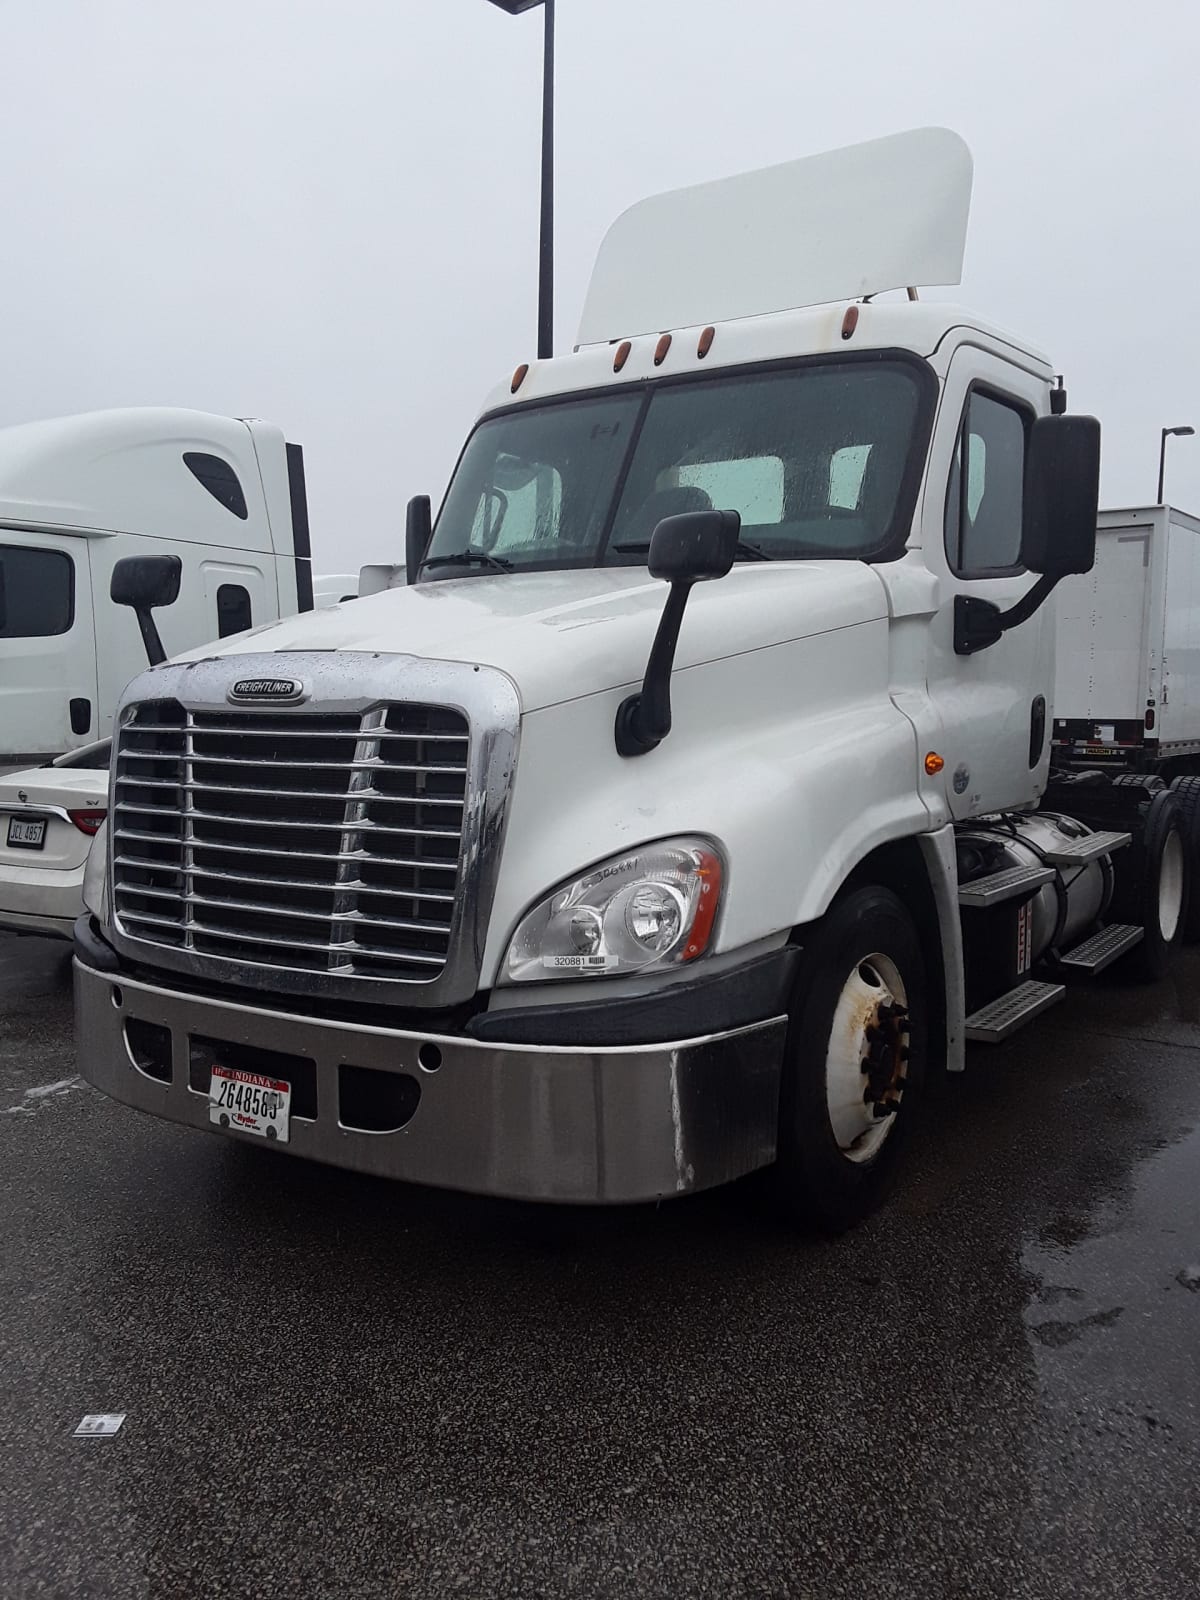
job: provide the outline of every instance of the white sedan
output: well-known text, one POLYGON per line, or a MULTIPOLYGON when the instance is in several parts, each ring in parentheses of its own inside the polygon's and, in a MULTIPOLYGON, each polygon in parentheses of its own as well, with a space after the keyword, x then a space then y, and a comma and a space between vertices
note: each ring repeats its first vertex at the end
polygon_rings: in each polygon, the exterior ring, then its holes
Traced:
POLYGON ((106 817, 111 740, 105 739, 72 751, 41 767, 0 775, 0 929, 70 938, 74 921, 82 912, 82 880, 90 843, 106 817))

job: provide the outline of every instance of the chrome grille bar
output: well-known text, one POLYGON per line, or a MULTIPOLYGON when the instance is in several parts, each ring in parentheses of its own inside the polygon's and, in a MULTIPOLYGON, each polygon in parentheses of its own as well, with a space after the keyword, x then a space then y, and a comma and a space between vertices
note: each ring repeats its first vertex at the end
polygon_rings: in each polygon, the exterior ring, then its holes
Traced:
MULTIPOLYGON (((192 893, 184 897, 195 906, 229 912, 241 912, 259 916, 278 916, 328 924, 331 920, 330 913, 311 911, 288 906, 273 906, 251 902, 215 899, 192 893)), ((333 920, 337 923, 396 928, 443 936, 447 930, 436 923, 369 916, 352 907, 333 914, 333 920)), ((145 885, 117 891, 123 895, 147 897, 178 902, 178 891, 145 885)), ((353 940, 334 938, 324 947, 339 948, 349 945, 353 940)), ((131 914, 138 915, 138 909, 134 907, 131 914)), ((203 926, 200 931, 208 932, 203 926)))
MULTIPOLYGON (((340 834, 344 829, 344 822, 323 822, 307 820, 251 818, 242 816, 205 813, 205 822, 220 822, 260 828, 279 828, 317 830, 334 830, 340 834)), ((361 834, 399 834, 420 837, 437 837, 457 840, 460 836, 458 830, 405 827, 371 823, 362 824, 356 831, 361 834)), ((163 815, 162 808, 145 806, 119 800, 115 809, 137 811, 144 814, 163 815)), ((222 843, 215 841, 203 841, 205 848, 223 848, 222 843)))
MULTIPOLYGON (((367 760, 342 762, 313 760, 300 763, 272 761, 271 766, 283 771, 345 771, 363 767, 370 769, 395 772, 454 774, 461 773, 461 766, 410 764, 389 761, 381 754, 367 760)), ((210 755, 195 751, 192 756, 196 764, 209 766, 262 768, 269 758, 236 757, 210 755)), ((139 752, 138 760, 174 762, 175 757, 152 752, 139 752)))
MULTIPOLYGON (((355 954, 366 954, 373 960, 401 962, 413 961, 439 967, 444 961, 443 957, 406 954, 400 955, 393 951, 363 945, 357 940, 342 946, 348 958, 355 954)), ((323 954, 331 947, 325 944, 301 940, 258 936, 258 943, 272 949, 285 949, 323 954)), ((172 919, 140 914, 125 914, 123 920, 164 929, 178 926, 172 919)), ((244 934, 205 929, 203 936, 219 940, 224 939, 243 942, 244 934)), ((350 973, 355 969, 348 959, 340 970, 350 973)))
MULTIPOLYGON (((343 859, 358 862, 378 860, 370 852, 360 849, 346 854, 307 850, 296 848, 285 850, 256 845, 251 846, 209 842, 202 846, 204 851, 287 859, 298 857, 330 861, 343 859)), ((457 861, 389 856, 385 864, 389 867, 417 867, 427 870, 457 872, 457 861)), ((174 842, 159 834, 119 828, 114 831, 114 838, 159 844, 174 842)), ((125 864, 147 866, 164 864, 143 860, 138 862, 129 857, 125 864)), ((444 837, 455 837, 451 833, 444 837)))
MULTIPOLYGON (((357 736, 357 731, 325 731, 299 728, 287 729, 280 727, 241 727, 217 726, 197 721, 193 731, 200 736, 219 735, 240 738, 263 738, 312 739, 353 741, 357 736)), ((384 730, 377 736, 381 744, 399 740, 411 743, 467 743, 468 735, 465 730, 461 733, 405 733, 384 730)), ((130 726, 123 733, 141 734, 150 730, 130 726)))
MULTIPOLYGON (((279 799, 323 800, 345 802, 346 792, 221 785, 195 781, 176 781, 140 777, 135 780, 123 780, 142 788, 229 795, 255 796, 279 799)), ((363 786, 355 795, 356 800, 397 804, 420 804, 446 807, 462 805, 462 800, 437 797, 394 795, 363 786)), ((189 753, 192 764, 202 764, 204 759, 189 753)), ((347 765, 346 770, 367 765, 361 762, 347 765)), ((454 769, 431 769, 438 772, 454 769)), ((419 768, 406 770, 423 771, 419 768)))

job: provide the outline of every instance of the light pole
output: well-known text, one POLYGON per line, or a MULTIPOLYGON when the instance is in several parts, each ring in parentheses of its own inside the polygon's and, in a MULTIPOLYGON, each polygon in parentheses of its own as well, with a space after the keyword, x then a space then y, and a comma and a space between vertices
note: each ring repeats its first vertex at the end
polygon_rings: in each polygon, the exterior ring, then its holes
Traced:
POLYGON ((1162 429, 1161 434, 1157 497, 1157 504, 1162 505, 1164 501, 1164 486, 1165 458, 1167 439, 1172 436, 1192 436, 1195 432, 1194 426, 1182 425, 1162 429))
POLYGON ((554 250, 553 227, 554 107, 554 50, 555 0, 489 0, 510 15, 518 15, 541 5, 544 11, 543 98, 542 110, 537 353, 539 360, 553 355, 553 266, 554 250))

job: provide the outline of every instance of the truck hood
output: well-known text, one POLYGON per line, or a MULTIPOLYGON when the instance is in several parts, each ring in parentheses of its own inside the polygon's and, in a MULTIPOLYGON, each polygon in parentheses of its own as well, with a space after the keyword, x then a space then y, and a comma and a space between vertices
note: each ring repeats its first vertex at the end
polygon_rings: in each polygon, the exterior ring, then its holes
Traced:
MULTIPOLYGON (((668 589, 640 568, 588 569, 463 578, 391 590, 292 618, 178 656, 180 662, 247 653, 327 651, 375 652, 490 666, 505 673, 515 682, 525 712, 640 681, 668 589)), ((875 570, 857 561, 743 563, 722 580, 696 585, 684 619, 675 664, 679 669, 886 617, 885 589, 875 570)))

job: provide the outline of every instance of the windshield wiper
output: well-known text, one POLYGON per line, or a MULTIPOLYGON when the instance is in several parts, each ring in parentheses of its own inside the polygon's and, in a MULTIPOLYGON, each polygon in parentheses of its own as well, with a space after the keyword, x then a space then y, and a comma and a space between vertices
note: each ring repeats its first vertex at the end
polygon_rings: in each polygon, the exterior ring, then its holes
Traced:
MULTIPOLYGON (((769 561, 775 558, 757 546, 739 538, 736 545, 736 555, 741 558, 754 561, 769 561)), ((611 547, 621 553, 649 553, 650 541, 619 542, 611 547)))
POLYGON ((418 570, 418 575, 426 568, 443 565, 468 566, 481 566, 491 570, 507 573, 512 572, 512 563, 480 550, 468 548, 459 552, 429 557, 422 561, 418 570))

